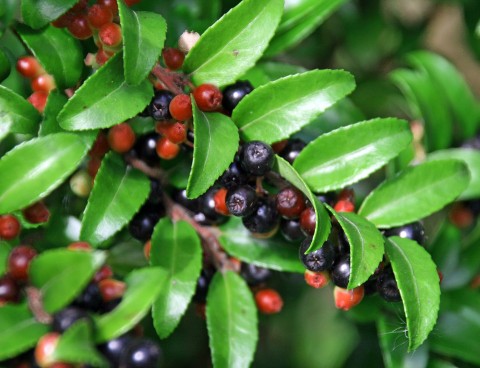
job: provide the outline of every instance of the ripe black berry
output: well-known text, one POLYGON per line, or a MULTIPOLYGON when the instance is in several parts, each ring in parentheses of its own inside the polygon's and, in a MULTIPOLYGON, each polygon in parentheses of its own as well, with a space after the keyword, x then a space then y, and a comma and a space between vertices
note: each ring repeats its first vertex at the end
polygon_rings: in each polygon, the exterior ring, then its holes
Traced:
POLYGON ((382 271, 377 280, 377 289, 380 296, 384 299, 389 302, 397 302, 401 301, 401 297, 391 266, 382 271))
POLYGON ((239 163, 234 161, 229 167, 223 174, 220 179, 221 183, 225 188, 229 189, 233 187, 245 184, 248 182, 248 177, 246 172, 244 171, 239 163))
POLYGON ((80 308, 89 310, 95 312, 99 311, 102 305, 103 301, 98 285, 95 283, 90 283, 78 297, 73 301, 72 305, 80 308))
POLYGON ((306 145, 306 143, 299 139, 290 139, 285 148, 280 152, 280 156, 287 160, 290 164, 294 164, 293 163, 296 158, 306 145))
POLYGON ((169 108, 170 103, 174 97, 174 94, 169 91, 165 90, 160 90, 155 93, 155 95, 150 103, 149 107, 149 111, 150 115, 153 119, 158 121, 161 120, 166 120, 171 119, 169 108))
POLYGON ((350 255, 345 255, 338 260, 335 264, 332 270, 331 274, 332 280, 336 286, 343 288, 347 288, 350 277, 351 272, 350 263, 350 255))
POLYGON ((385 231, 385 236, 389 237, 394 236, 398 236, 402 238, 410 239, 416 241, 419 245, 424 245, 426 241, 424 228, 420 222, 412 222, 414 223, 407 224, 402 226, 389 229, 385 231))
POLYGON ((118 367, 120 363, 120 358, 122 354, 132 342, 132 337, 129 335, 122 335, 114 339, 110 340, 103 344, 99 346, 100 352, 106 357, 109 362, 111 367, 118 367))
POLYGON ((299 249, 299 255, 301 260, 307 269, 314 272, 318 272, 327 270, 331 268, 333 264, 335 256, 335 251, 334 246, 331 242, 327 240, 320 249, 306 254, 305 253, 311 244, 312 238, 309 237, 304 240, 301 245, 299 249))
POLYGON ((172 199, 179 204, 190 211, 194 213, 196 213, 200 211, 200 203, 199 199, 189 199, 186 194, 186 189, 175 189, 172 193, 172 199))
POLYGON ((275 157, 273 151, 271 147, 265 143, 260 141, 253 141, 245 144, 243 147, 241 155, 241 163, 243 168, 249 173, 255 176, 262 176, 272 169, 275 157))
POLYGON ((247 185, 243 185, 241 186, 232 188, 228 190, 226 197, 226 205, 230 213, 235 216, 247 216, 253 213, 255 206, 257 202, 257 198, 255 190, 251 187, 247 185))
POLYGON ((143 338, 144 339, 137 339, 132 341, 124 352, 120 355, 120 368, 151 368, 158 367, 160 363, 161 355, 161 351, 159 346, 151 340, 143 338))
POLYGON ((71 306, 64 309, 54 314, 53 318, 52 327, 53 331, 57 332, 62 333, 64 332, 76 322, 80 320, 86 320, 93 327, 93 320, 85 310, 75 307, 71 306))
POLYGON ((242 263, 241 268, 241 275, 245 280, 249 286, 256 286, 268 280, 271 275, 271 271, 268 269, 251 264, 247 263, 242 263))
POLYGON ((199 277, 197 280, 196 290, 194 295, 193 300, 198 303, 205 303, 208 290, 211 281, 215 272, 214 268, 206 267, 208 268, 203 268, 199 277))
POLYGON ((305 198, 302 192, 297 189, 293 187, 287 187, 278 192, 276 198, 276 203, 278 212, 285 218, 295 218, 299 217, 300 213, 305 209, 305 198))
POLYGON ((160 182, 157 180, 151 179, 150 182, 150 191, 148 199, 148 202, 154 204, 158 204, 162 203, 163 199, 163 191, 160 182))
POLYGON ((153 232, 155 226, 158 222, 160 218, 164 215, 161 211, 164 207, 157 205, 153 205, 147 202, 132 219, 130 222, 129 227, 130 234, 135 238, 143 242, 144 242, 150 239, 153 232))
POLYGON ((254 89, 250 82, 246 81, 238 81, 233 84, 226 87, 223 91, 223 97, 222 104, 225 109, 230 112, 235 108, 242 99, 254 89))
POLYGON ((280 224, 280 229, 281 233, 286 240, 290 242, 297 242, 303 239, 305 236, 300 226, 299 220, 295 220, 285 219, 282 218, 280 224))
POLYGON ((143 161, 149 165, 154 165, 159 162, 159 158, 156 151, 157 140, 159 139, 159 134, 152 132, 138 137, 133 148, 133 151, 137 158, 143 161))
POLYGON ((243 217, 242 220, 244 226, 251 232, 257 234, 266 234, 271 232, 276 229, 279 223, 280 217, 276 209, 274 201, 267 199, 259 199, 256 207, 254 211, 251 215, 243 217))

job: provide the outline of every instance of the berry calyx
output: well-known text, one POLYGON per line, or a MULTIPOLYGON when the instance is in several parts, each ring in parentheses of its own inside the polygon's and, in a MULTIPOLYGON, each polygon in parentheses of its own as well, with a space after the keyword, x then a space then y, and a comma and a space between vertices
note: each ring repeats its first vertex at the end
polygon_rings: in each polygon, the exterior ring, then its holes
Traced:
POLYGON ((45 71, 36 58, 32 56, 25 56, 18 59, 16 65, 17 70, 23 77, 27 78, 32 79, 40 75, 45 73, 45 71))
POLYGON ((246 95, 253 91, 253 87, 250 82, 246 81, 238 81, 233 84, 226 87, 223 91, 223 96, 222 105, 227 111, 231 112, 246 95))
POLYGON ((302 192, 297 189, 293 187, 288 187, 283 189, 277 194, 276 199, 277 210, 283 217, 288 218, 295 218, 299 217, 300 213, 305 209, 305 198, 302 192))
POLYGON ((312 239, 307 237, 302 243, 299 249, 299 256, 305 267, 309 270, 313 272, 318 272, 325 271, 331 268, 334 262, 335 256, 335 251, 333 243, 327 240, 320 249, 311 252, 307 254, 304 254, 310 246, 312 239))
POLYGON ((24 217, 29 223, 36 224, 48 222, 50 216, 50 212, 47 206, 41 201, 33 204, 22 210, 22 213, 24 217))
POLYGON ((258 291, 255 295, 255 300, 257 307, 259 311, 265 314, 274 314, 280 312, 283 306, 283 300, 279 293, 272 289, 265 289, 258 291))
POLYGON ((192 110, 191 99, 189 95, 183 94, 179 94, 174 97, 170 103, 169 108, 170 114, 175 120, 184 121, 188 120, 192 118, 192 110))
POLYGON ((343 309, 341 310, 347 311, 357 305, 363 300, 364 294, 364 289, 363 285, 359 286, 359 287, 349 290, 337 286, 334 288, 334 292, 335 306, 339 309, 343 309))
POLYGON ((173 48, 165 48, 162 52, 163 59, 167 67, 172 70, 177 70, 181 68, 183 64, 185 58, 185 54, 181 51, 179 49, 173 48))
POLYGON ((262 176, 266 174, 273 166, 275 157, 273 151, 271 147, 265 143, 260 141, 252 141, 245 144, 242 149, 241 160, 242 167, 250 174, 256 176, 262 176))
POLYGON ((8 272, 12 278, 19 282, 24 282, 28 280, 28 270, 31 262, 33 258, 37 256, 37 252, 33 247, 26 245, 20 245, 13 248, 9 255, 8 260, 8 272))
POLYGON ((313 236, 315 232, 316 222, 316 216, 315 211, 312 207, 308 207, 300 213, 300 226, 303 232, 308 236, 313 236))
POLYGON ((104 25, 110 23, 113 19, 113 15, 110 9, 104 5, 94 4, 89 8, 87 18, 89 23, 91 27, 99 29, 104 25))
POLYGON ((109 47, 116 47, 121 44, 122 40, 122 34, 121 27, 115 23, 111 22, 103 25, 99 30, 99 38, 103 45, 109 47))
POLYGON ((134 132, 132 128, 126 123, 122 123, 112 127, 109 131, 107 140, 110 147, 113 151, 120 153, 124 153, 130 150, 133 146, 135 142, 136 137, 134 132))
POLYGON ((200 110, 209 112, 210 111, 214 111, 218 109, 221 105, 222 101, 222 94, 220 90, 215 86, 211 84, 202 84, 196 88, 193 92, 194 99, 200 110))
POLYGON ((180 151, 180 147, 178 144, 174 143, 167 138, 165 137, 161 137, 157 142, 156 147, 156 151, 159 157, 165 160, 170 160, 176 157, 180 151))
POLYGON ((174 97, 173 93, 165 90, 161 90, 156 92, 153 98, 148 107, 149 114, 153 119, 158 121, 163 120, 168 120, 172 118, 170 114, 169 108, 170 104, 174 97))
POLYGON ((241 217, 251 215, 255 211, 255 207, 257 203, 257 196, 255 190, 251 187, 247 185, 243 185, 228 190, 225 201, 228 212, 233 215, 241 217))
POLYGON ((344 255, 336 262, 332 270, 331 275, 333 283, 338 286, 345 289, 348 285, 349 281, 351 272, 350 261, 350 255, 344 255))
POLYGON ((230 215, 230 213, 226 204, 227 189, 225 188, 219 188, 221 189, 217 190, 214 196, 215 210, 217 212, 222 215, 226 216, 230 215))
POLYGON ((19 221, 15 216, 9 214, 0 216, 0 239, 11 240, 17 237, 20 233, 21 229, 21 225, 19 221))
POLYGON ((305 270, 304 277, 305 280, 308 285, 314 288, 323 288, 329 283, 330 279, 329 273, 326 271, 314 272, 309 270, 305 270))

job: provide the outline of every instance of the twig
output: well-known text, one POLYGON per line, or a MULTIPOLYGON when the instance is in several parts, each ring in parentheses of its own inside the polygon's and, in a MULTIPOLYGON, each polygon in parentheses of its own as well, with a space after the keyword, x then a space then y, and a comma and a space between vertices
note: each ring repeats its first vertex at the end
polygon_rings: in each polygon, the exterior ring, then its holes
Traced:
POLYGON ((44 310, 42 300, 42 296, 40 290, 34 287, 30 286, 25 288, 28 304, 30 309, 35 317, 37 321, 43 324, 48 324, 52 323, 53 319, 51 315, 44 310))
POLYGON ((190 81, 182 74, 170 71, 162 67, 157 63, 153 69, 151 74, 156 77, 159 82, 170 91, 175 94, 184 94, 184 87, 188 86, 192 88, 190 81))

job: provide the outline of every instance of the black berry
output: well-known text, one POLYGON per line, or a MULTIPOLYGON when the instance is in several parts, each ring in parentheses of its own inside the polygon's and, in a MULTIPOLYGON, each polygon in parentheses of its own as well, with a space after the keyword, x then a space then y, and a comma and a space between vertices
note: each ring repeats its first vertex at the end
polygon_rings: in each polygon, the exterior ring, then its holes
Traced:
POLYGON ((158 204, 162 203, 163 199, 163 191, 160 182, 157 180, 151 179, 150 182, 150 191, 148 199, 148 203, 149 202, 153 204, 158 204))
POLYGON ((226 197, 226 205, 230 213, 235 216, 247 216, 253 213, 255 206, 257 202, 257 198, 255 190, 251 187, 247 185, 243 185, 241 186, 232 188, 228 190, 226 197))
POLYGON ((193 300, 198 303, 205 303, 208 290, 211 281, 215 272, 213 268, 208 267, 203 269, 202 269, 201 273, 198 279, 197 278, 197 283, 195 293, 193 297, 193 300))
POLYGON ((241 276, 244 278, 248 285, 252 286, 256 286, 268 280, 271 275, 271 271, 268 269, 251 264, 247 263, 242 263, 241 270, 241 276))
POLYGON ((243 168, 249 173, 255 176, 262 176, 266 174, 273 166, 274 160, 275 158, 274 153, 271 147, 265 143, 260 141, 254 141, 244 144, 241 155, 241 163, 243 168))
POLYGON ((238 81, 233 84, 226 87, 223 91, 223 97, 222 104, 225 109, 230 112, 235 108, 242 99, 254 89, 250 82, 246 81, 238 81))
POLYGON ((52 327, 53 331, 57 332, 62 333, 64 332, 76 322, 80 320, 84 320, 88 322, 93 327, 93 320, 86 311, 77 307, 70 306, 54 314, 53 318, 52 327))
POLYGON ((286 240, 290 242, 297 242, 305 238, 305 236, 300 226, 299 220, 293 219, 294 220, 286 219, 281 219, 280 225, 280 229, 281 233, 286 240))
POLYGON ((279 223, 280 217, 276 209, 275 202, 267 198, 263 198, 259 199, 256 207, 254 211, 251 215, 243 217, 242 221, 245 227, 251 232, 257 234, 266 234, 271 232, 276 229, 279 223))
POLYGON ((133 148, 133 151, 137 158, 143 161, 150 166, 154 165, 159 162, 159 157, 156 151, 157 140, 158 140, 160 136, 157 133, 153 132, 138 137, 133 148))
POLYGON ((147 202, 132 219, 129 224, 129 229, 131 236, 143 242, 144 242, 150 239, 153 232, 154 227, 158 222, 160 218, 165 214, 160 211, 164 210, 162 206, 154 205, 150 204, 147 202))
POLYGON ((294 164, 293 163, 296 158, 306 145, 306 143, 299 139, 293 139, 289 140, 285 148, 280 152, 280 156, 287 160, 290 164, 294 164))
POLYGON ((132 337, 129 335, 122 335, 114 339, 110 340, 103 344, 99 346, 100 352, 106 357, 109 362, 111 367, 119 367, 120 362, 120 358, 123 351, 125 351, 132 341, 132 337))
POLYGON ((0 307, 5 303, 18 301, 20 294, 20 290, 15 281, 11 277, 7 276, 3 276, 0 280, 0 307))
POLYGON ((332 280, 335 285, 343 288, 347 288, 349 281, 351 272, 350 261, 350 255, 345 255, 338 260, 335 264, 332 270, 331 275, 332 280))
POLYGON ((148 339, 143 338, 134 340, 130 343, 125 351, 121 355, 119 368, 152 368, 159 367, 160 363, 161 356, 161 352, 160 348, 157 344, 152 341, 148 339))
POLYGON ((158 121, 161 120, 166 120, 171 119, 169 108, 170 103, 174 97, 173 93, 165 90, 161 90, 156 92, 148 108, 150 115, 153 119, 158 121))
POLYGON ((377 289, 380 296, 385 300, 389 302, 397 302, 401 301, 401 296, 391 267, 388 267, 380 274, 377 280, 377 289))
POLYGON ((72 305, 79 308, 89 310, 95 312, 100 311, 103 301, 98 285, 95 283, 90 283, 78 297, 73 301, 72 305))
POLYGON ((398 236, 402 238, 410 239, 416 241, 419 245, 424 245, 426 240, 424 228, 420 222, 414 222, 409 224, 398 227, 392 228, 385 231, 385 236, 389 237, 394 236, 398 236))
POLYGON ((229 167, 223 174, 220 179, 221 183, 224 187, 228 189, 241 185, 248 183, 248 177, 246 173, 238 162, 234 161, 229 167))
POLYGON ((309 237, 304 240, 301 245, 299 249, 299 256, 301 260, 307 269, 313 272, 318 272, 327 270, 331 268, 333 264, 335 257, 335 251, 334 246, 331 242, 327 240, 320 249, 309 253, 305 254, 306 251, 310 246, 312 240, 313 239, 309 237))
POLYGON ((194 213, 196 213, 200 211, 200 203, 199 199, 189 199, 186 194, 186 189, 177 189, 172 192, 172 199, 179 204, 190 211, 194 213))

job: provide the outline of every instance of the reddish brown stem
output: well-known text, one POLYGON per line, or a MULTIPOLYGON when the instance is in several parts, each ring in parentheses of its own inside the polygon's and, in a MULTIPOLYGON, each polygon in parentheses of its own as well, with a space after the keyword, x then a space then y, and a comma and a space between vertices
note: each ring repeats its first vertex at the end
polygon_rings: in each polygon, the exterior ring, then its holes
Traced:
POLYGON ((51 315, 44 310, 42 300, 42 296, 40 290, 34 287, 30 286, 25 288, 26 293, 27 297, 28 305, 34 316, 37 321, 44 324, 48 324, 52 323, 53 319, 51 315))
POLYGON ((182 74, 170 71, 162 67, 157 63, 153 69, 151 73, 164 87, 170 91, 175 94, 184 94, 184 86, 191 86, 190 81, 182 74))

